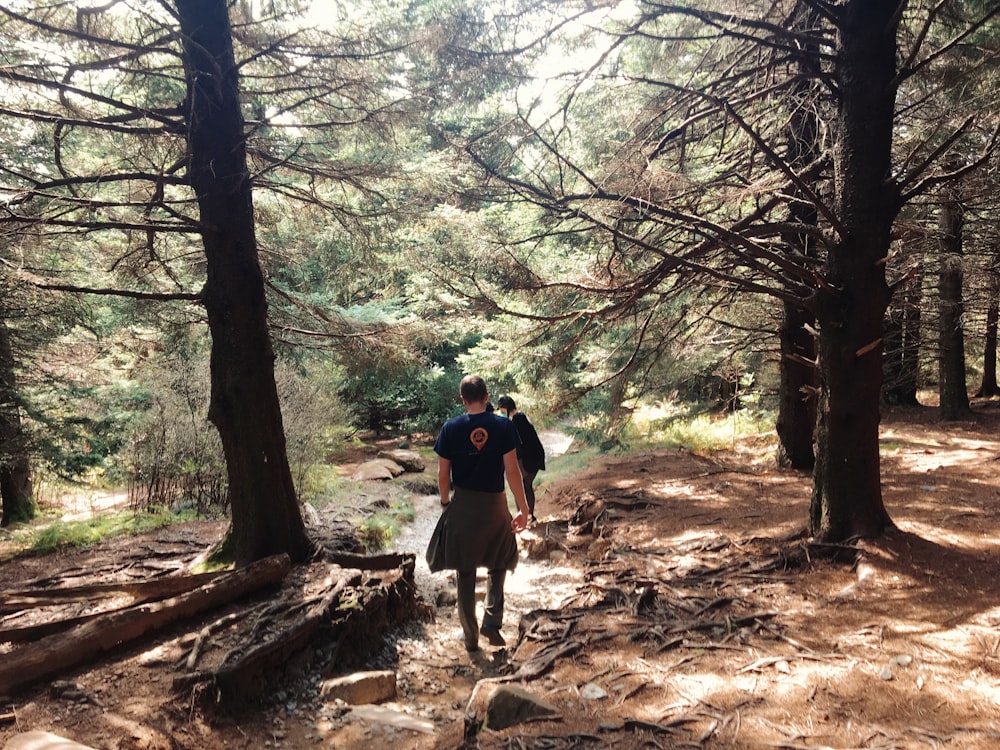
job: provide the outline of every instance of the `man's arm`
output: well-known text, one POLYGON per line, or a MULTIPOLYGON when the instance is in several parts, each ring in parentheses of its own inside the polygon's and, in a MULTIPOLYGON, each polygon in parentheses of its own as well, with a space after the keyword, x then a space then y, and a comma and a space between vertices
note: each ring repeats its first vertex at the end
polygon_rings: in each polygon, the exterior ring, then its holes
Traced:
POLYGON ((438 483, 441 505, 444 506, 450 502, 451 480, 451 461, 439 456, 438 463, 438 483))
POLYGON ((526 528, 529 511, 520 470, 517 463, 516 450, 511 450, 504 455, 503 460, 507 481, 515 497, 518 510, 518 514, 513 518, 512 527, 516 534, 526 528))

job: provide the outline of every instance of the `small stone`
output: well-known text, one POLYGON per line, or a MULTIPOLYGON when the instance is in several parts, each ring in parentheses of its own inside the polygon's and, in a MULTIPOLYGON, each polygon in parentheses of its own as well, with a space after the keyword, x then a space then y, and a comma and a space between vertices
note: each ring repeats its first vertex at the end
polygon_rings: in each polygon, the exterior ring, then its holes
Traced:
POLYGON ((394 698, 397 694, 397 684, 395 671, 378 671, 361 672, 325 681, 321 688, 321 697, 328 700, 333 699, 339 699, 353 705, 368 704, 373 704, 394 698))
POLYGON ((373 724, 379 733, 393 735, 403 730, 412 731, 428 734, 435 734, 436 730, 433 722, 418 719, 403 712, 373 705, 354 706, 351 710, 352 716, 373 724))
POLYGON ((890 660, 889 665, 905 667, 909 666, 913 660, 913 656, 906 654, 902 654, 894 656, 890 660))
POLYGON ((457 602, 457 592, 452 589, 444 589, 439 590, 435 598, 435 605, 439 608, 454 606, 457 602))
POLYGON ((886 681, 892 680, 894 676, 892 670, 888 665, 882 668, 879 674, 879 679, 886 681))
POLYGON ((94 750, 89 746, 84 745, 48 732, 40 731, 33 731, 16 735, 4 745, 4 750, 42 750, 46 748, 59 748, 59 750, 94 750))
POLYGON ((494 730, 499 730, 521 723, 530 719, 553 717, 559 715, 555 707, 543 701, 524 689, 511 685, 501 685, 490 694, 487 702, 485 716, 483 723, 485 727, 494 730))
POLYGON ((608 697, 608 693, 600 686, 594 683, 586 683, 580 690, 580 696, 587 700, 600 700, 608 697))

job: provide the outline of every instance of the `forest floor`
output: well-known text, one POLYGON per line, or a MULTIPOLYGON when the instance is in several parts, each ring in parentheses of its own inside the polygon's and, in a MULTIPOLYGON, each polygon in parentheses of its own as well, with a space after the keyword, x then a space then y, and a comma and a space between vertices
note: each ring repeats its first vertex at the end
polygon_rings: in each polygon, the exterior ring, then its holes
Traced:
MULTIPOLYGON (((768 435, 707 456, 680 450, 651 450, 595 460, 583 470, 545 486, 536 510, 541 522, 521 536, 522 559, 507 581, 506 648, 466 653, 449 593, 454 585, 447 574, 430 575, 422 559, 438 510, 435 496, 415 497, 417 516, 395 544, 417 554, 417 589, 434 607, 433 621, 412 622, 389 635, 364 667, 396 671, 399 695, 385 705, 353 708, 321 699, 315 674, 284 680, 261 705, 237 715, 215 713, 172 688, 172 660, 155 658, 203 626, 203 619, 160 632, 46 684, 28 688, 1 705, 0 747, 19 731, 46 730, 102 750, 220 750, 224 748, 655 748, 1000 748, 1000 404, 985 401, 968 421, 941 424, 933 407, 886 410, 882 426, 883 500, 898 530, 841 550, 817 550, 805 537, 811 482, 809 475, 774 468, 768 435), (551 706, 555 717, 467 735, 465 718, 475 686, 511 681, 551 706)), ((92 571, 153 559, 161 566, 186 564, 224 531, 218 522, 201 522, 40 558, 17 558, 0 563, 0 592, 42 580, 82 580, 92 571)))

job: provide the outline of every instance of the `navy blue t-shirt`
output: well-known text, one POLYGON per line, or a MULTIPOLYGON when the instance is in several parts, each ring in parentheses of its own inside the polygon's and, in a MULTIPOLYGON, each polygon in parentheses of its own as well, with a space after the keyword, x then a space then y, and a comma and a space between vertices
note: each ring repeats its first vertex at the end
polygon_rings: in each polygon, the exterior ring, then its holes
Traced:
POLYGON ((451 479, 454 487, 483 492, 504 492, 504 473, 503 456, 517 447, 517 438, 513 423, 509 419, 487 412, 477 414, 466 414, 448 420, 442 428, 434 447, 435 453, 451 462, 451 479))

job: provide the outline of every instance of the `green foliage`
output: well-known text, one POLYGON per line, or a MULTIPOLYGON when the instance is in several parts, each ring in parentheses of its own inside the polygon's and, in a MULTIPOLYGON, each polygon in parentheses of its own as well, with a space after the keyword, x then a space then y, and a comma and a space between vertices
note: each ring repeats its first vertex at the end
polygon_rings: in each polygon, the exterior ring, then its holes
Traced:
POLYGON ((35 392, 27 413, 32 422, 27 427, 32 431, 39 471, 70 481, 86 478, 112 485, 124 478, 116 459, 118 454, 127 443, 130 432, 149 403, 149 394, 145 386, 133 381, 123 380, 109 385, 87 385, 65 384, 62 390, 49 389, 43 393, 35 392))
POLYGON ((629 443, 634 448, 640 446, 661 446, 682 448, 699 453, 708 453, 733 448, 742 439, 764 433, 772 435, 775 418, 774 412, 753 408, 734 410, 722 414, 716 413, 698 412, 690 408, 676 405, 635 410, 628 432, 630 436, 629 443))
POLYGON ((336 503, 353 491, 353 484, 339 473, 337 466, 326 463, 312 463, 304 473, 297 487, 300 500, 311 504, 317 507, 323 507, 331 503, 336 503))
POLYGON ((160 507, 152 507, 140 512, 128 511, 96 517, 89 520, 75 521, 57 521, 25 532, 22 537, 27 554, 42 555, 64 549, 90 546, 108 538, 144 533, 176 523, 193 520, 195 514, 189 510, 177 514, 160 507))
POLYGON ((363 520, 358 529, 359 537, 362 544, 367 552, 372 552, 384 549, 399 533, 401 523, 411 523, 415 517, 415 509, 409 501, 393 503, 387 510, 369 516, 363 520))
POLYGON ((300 368, 281 361, 276 368, 276 384, 279 392, 289 465, 300 499, 308 498, 307 478, 312 471, 323 466, 326 456, 342 444, 352 430, 351 413, 336 393, 336 384, 324 376, 324 371, 319 366, 300 368))
POLYGON ((351 361, 342 361, 339 394, 340 400, 351 405, 358 425, 378 433, 388 429, 412 432, 436 430, 442 422, 456 412, 458 385, 463 373, 459 366, 459 354, 478 342, 478 334, 469 334, 455 342, 445 338, 434 338, 430 332, 417 330, 408 350, 375 349, 362 352, 351 361))
POLYGON ((591 445, 580 448, 575 448, 571 451, 557 456, 547 458, 545 470, 537 475, 535 487, 539 490, 556 483, 560 480, 577 474, 591 467, 594 460, 603 453, 591 445))
MULTIPOLYGON (((193 507, 203 513, 224 507, 226 502, 227 471, 217 430, 207 419, 209 400, 209 379, 207 354, 201 341, 178 345, 169 356, 150 360, 142 366, 141 375, 149 390, 149 405, 136 424, 127 448, 120 457, 128 474, 131 501, 137 506, 156 505, 193 507)), ((323 379, 319 373, 280 362, 276 366, 276 382, 281 402, 287 454, 294 481, 300 492, 312 467, 320 463, 339 444, 350 429, 350 413, 337 398, 334 384, 323 379)))
POLYGON ((217 431, 207 420, 209 377, 204 353, 188 346, 179 346, 170 356, 145 362, 139 373, 149 389, 149 405, 136 425, 121 459, 128 478, 130 501, 134 507, 160 506, 169 507, 192 507, 202 513, 225 506, 227 481, 225 463, 217 431))

